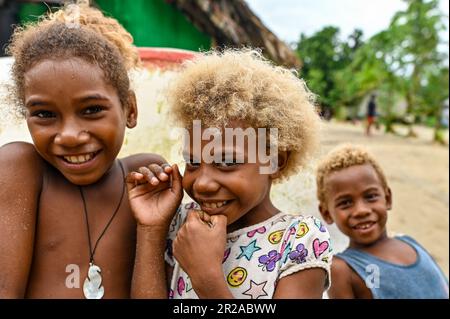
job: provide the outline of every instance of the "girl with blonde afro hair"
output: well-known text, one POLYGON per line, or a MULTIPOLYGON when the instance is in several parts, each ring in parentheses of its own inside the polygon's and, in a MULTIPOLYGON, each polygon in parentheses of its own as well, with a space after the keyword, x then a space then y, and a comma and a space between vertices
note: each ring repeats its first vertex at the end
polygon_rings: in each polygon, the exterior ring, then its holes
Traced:
MULTIPOLYGON (((313 102, 313 94, 308 91, 304 82, 289 70, 273 65, 256 50, 245 49, 208 52, 185 64, 184 68, 171 84, 168 94, 172 114, 189 135, 184 151, 186 162, 183 178, 176 173, 170 174, 172 185, 164 191, 157 192, 155 184, 148 183, 145 195, 130 201, 136 216, 141 216, 140 221, 150 227, 155 223, 154 218, 158 217, 169 231, 165 260, 169 284, 165 291, 170 298, 180 299, 189 298, 320 298, 330 282, 329 272, 332 257, 328 231, 318 219, 293 212, 281 212, 272 202, 270 195, 272 183, 289 177, 306 164, 316 148, 320 121, 313 102), (258 148, 261 140, 276 144, 278 160, 270 173, 260 171, 265 160, 251 158, 250 138, 242 145, 216 140, 218 133, 211 142, 209 127, 226 134, 228 129, 257 129, 258 148), (260 135, 260 129, 278 129, 275 142, 267 133, 260 135), (192 198, 193 202, 181 205, 183 190, 192 198), (197 121, 201 121, 201 135, 196 133, 197 121), (206 159, 214 152, 214 160, 206 159), (193 145, 192 149, 187 149, 188 144, 193 145), (237 158, 244 153, 242 161, 237 158)), ((152 297, 150 288, 155 282, 155 271, 141 263, 133 275, 139 279, 142 297, 152 297)), ((146 241, 137 247, 137 256, 143 256, 155 251, 154 241, 146 241)), ((136 183, 131 192, 138 192, 143 175, 137 172, 130 181, 136 183)))
POLYGON ((200 119, 205 126, 214 127, 221 127, 232 121, 241 120, 253 128, 277 128, 279 134, 277 138, 278 150, 290 152, 288 163, 281 173, 279 180, 285 179, 299 171, 313 157, 318 147, 320 122, 315 105, 315 96, 307 87, 304 80, 298 78, 296 74, 290 70, 277 66, 262 56, 259 51, 249 48, 240 50, 230 49, 221 51, 211 51, 201 55, 198 59, 186 62, 186 68, 171 87, 168 94, 174 117, 184 127, 191 127, 194 120, 200 119))

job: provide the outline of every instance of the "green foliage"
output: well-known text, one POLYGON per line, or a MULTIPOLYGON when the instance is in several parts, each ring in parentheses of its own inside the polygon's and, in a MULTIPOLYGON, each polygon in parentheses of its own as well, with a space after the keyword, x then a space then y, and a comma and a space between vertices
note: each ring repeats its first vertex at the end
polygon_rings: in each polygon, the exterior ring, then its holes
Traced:
POLYGON ((427 82, 428 73, 437 67, 443 59, 437 50, 439 42, 439 32, 445 28, 442 15, 438 9, 438 0, 432 0, 428 1, 422 0, 404 0, 408 5, 407 10, 396 13, 390 25, 389 30, 398 44, 393 53, 393 59, 399 66, 400 73, 407 80, 406 91, 406 99, 408 103, 408 112, 417 115, 422 113, 423 109, 420 104, 423 99, 420 94, 427 82))
POLYGON ((440 119, 443 105, 449 96, 448 84, 449 80, 448 56, 437 50, 442 41, 438 33, 445 29, 444 17, 438 6, 438 0, 403 0, 407 6, 405 10, 397 12, 392 19, 388 28, 373 36, 365 42, 362 39, 362 32, 357 30, 345 41, 339 40, 339 29, 331 26, 326 27, 309 37, 302 34, 296 49, 304 64, 301 76, 305 78, 312 91, 319 95, 322 104, 341 114, 340 107, 344 106, 350 108, 360 104, 366 96, 372 92, 377 92, 379 107, 388 130, 399 117, 412 118, 424 122, 432 120, 435 125, 436 131, 440 129, 440 119), (394 107, 403 101, 407 105, 406 112, 402 114, 394 107))
POLYGON ((339 40, 339 28, 329 26, 323 29, 310 37, 302 34, 296 50, 304 63, 303 69, 301 71, 301 76, 306 79, 307 83, 311 90, 319 96, 319 100, 322 105, 330 107, 334 105, 338 102, 340 93, 336 86, 336 76, 337 72, 343 69, 352 61, 354 53, 362 44, 362 31, 357 30, 349 37, 348 42, 343 42, 339 40))

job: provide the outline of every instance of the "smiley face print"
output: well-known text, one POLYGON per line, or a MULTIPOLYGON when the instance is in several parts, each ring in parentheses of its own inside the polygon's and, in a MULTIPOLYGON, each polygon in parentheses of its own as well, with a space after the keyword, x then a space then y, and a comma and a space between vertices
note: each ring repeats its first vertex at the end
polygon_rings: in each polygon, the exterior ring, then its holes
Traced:
POLYGON ((243 284, 247 277, 247 271, 245 268, 241 267, 237 267, 230 271, 230 272, 227 277, 227 281, 230 286, 233 287, 238 287, 243 284))

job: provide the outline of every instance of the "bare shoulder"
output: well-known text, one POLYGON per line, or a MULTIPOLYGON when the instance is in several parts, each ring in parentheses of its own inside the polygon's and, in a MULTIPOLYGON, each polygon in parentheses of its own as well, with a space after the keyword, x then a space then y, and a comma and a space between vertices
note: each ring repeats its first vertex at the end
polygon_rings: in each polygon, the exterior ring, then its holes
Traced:
POLYGON ((352 279, 352 270, 348 264, 343 260, 338 257, 334 257, 331 267, 331 286, 327 294, 333 299, 354 298, 352 279))
POLYGON ((325 269, 317 267, 318 268, 307 268, 296 272, 280 279, 276 286, 276 288, 273 297, 275 299, 321 299, 323 294, 326 281, 327 273, 325 269))
POLYGON ((25 142, 15 142, 7 144, 0 147, 0 168, 2 181, 5 177, 12 176, 18 178, 26 176, 27 179, 42 179, 45 162, 42 158, 36 151, 33 145, 25 142))
POLYGON ((2 155, 1 159, 11 159, 13 158, 18 160, 23 159, 38 161, 42 162, 42 158, 40 156, 36 151, 34 146, 32 144, 25 142, 12 142, 4 145, 0 147, 0 152, 2 155))
POLYGON ((2 187, 2 194, 10 194, 16 197, 20 195, 25 196, 27 194, 32 195, 40 191, 42 184, 43 178, 47 164, 37 152, 32 144, 21 142, 16 142, 3 145, 0 149, 0 184, 2 187))
POLYGON ((0 147, 0 186, 2 190, 0 194, 0 209, 3 217, 9 216, 7 220, 13 224, 9 225, 13 228, 16 223, 30 223, 34 220, 37 210, 39 199, 39 195, 42 189, 43 179, 47 164, 36 151, 32 144, 21 142, 14 142, 0 147))
POLYGON ((0 297, 13 298, 24 298, 29 272, 32 260, 34 243, 34 235, 39 199, 45 167, 45 162, 35 150, 33 145, 26 143, 18 142, 8 144, 0 147, 0 186, 2 190, 0 194, 0 210, 1 214, 0 233, 0 256, 9 256, 9 258, 0 258, 0 283, 0 297))
POLYGON ((159 164, 167 163, 167 161, 161 156, 157 154, 149 153, 140 153, 138 154, 134 154, 122 159, 123 162, 127 168, 127 171, 132 171, 137 169, 142 166, 147 166, 153 163, 159 164))
POLYGON ((342 259, 338 257, 334 257, 331 267, 332 275, 348 276, 349 278, 351 275, 352 271, 349 265, 342 259))

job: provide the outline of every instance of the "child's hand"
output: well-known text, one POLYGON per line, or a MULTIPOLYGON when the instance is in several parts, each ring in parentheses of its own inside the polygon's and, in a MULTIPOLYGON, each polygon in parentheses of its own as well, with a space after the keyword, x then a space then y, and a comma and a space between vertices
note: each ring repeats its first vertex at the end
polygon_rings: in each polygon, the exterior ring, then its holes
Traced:
POLYGON ((126 181, 130 205, 138 224, 147 226, 166 227, 169 225, 177 209, 181 202, 183 194, 182 185, 182 178, 176 165, 171 166, 167 164, 160 165, 152 164, 147 167, 143 167, 139 168, 138 172, 132 172, 128 174, 126 181))
POLYGON ((216 215, 210 216, 201 211, 195 210, 191 210, 188 214, 185 222, 178 232, 173 244, 173 255, 180 264, 184 271, 189 275, 194 286, 201 286, 206 283, 203 281, 214 278, 223 278, 222 263, 224 255, 226 243, 226 234, 227 218, 223 215, 216 215))

